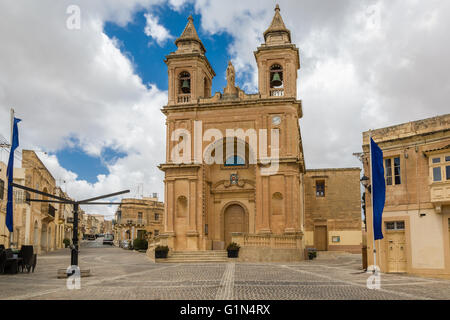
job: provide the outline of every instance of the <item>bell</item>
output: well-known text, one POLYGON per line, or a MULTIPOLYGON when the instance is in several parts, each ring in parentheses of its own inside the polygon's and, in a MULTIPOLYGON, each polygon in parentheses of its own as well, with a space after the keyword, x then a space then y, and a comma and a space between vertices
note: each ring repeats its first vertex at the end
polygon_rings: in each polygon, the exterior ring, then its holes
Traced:
POLYGON ((184 80, 182 85, 181 89, 183 93, 190 93, 190 86, 188 80, 184 80))
POLYGON ((282 82, 280 76, 278 72, 274 73, 271 83, 271 84, 273 87, 277 87, 282 85, 282 82))

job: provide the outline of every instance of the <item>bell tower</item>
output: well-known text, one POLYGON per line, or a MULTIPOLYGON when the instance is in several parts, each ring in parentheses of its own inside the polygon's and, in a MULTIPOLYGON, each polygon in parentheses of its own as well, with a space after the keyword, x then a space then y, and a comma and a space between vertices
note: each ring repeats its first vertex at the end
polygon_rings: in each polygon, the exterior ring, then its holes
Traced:
POLYGON ((177 50, 168 55, 164 61, 168 67, 168 78, 169 82, 168 89, 168 105, 181 104, 190 104, 197 103, 199 98, 209 98, 211 94, 212 79, 216 75, 205 55, 206 50, 198 35, 193 23, 193 17, 189 16, 187 24, 182 34, 175 42, 177 50))
POLYGON ((297 71, 300 67, 299 49, 291 42, 291 33, 286 27, 281 16, 278 3, 275 9, 275 14, 270 26, 264 33, 265 43, 258 47, 254 54, 257 62, 258 70, 258 88, 262 98, 291 97, 296 98, 297 94, 297 71))

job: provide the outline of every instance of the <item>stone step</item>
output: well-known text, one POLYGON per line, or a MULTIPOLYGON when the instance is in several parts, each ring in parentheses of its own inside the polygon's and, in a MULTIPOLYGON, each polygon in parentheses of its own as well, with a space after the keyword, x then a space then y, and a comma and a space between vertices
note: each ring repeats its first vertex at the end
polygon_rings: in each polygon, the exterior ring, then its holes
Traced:
POLYGON ((227 262, 228 260, 227 251, 222 250, 218 251, 208 250, 210 251, 182 251, 174 252, 170 253, 170 256, 166 259, 157 259, 156 262, 167 263, 191 263, 214 262, 227 262))
POLYGON ((175 253, 171 253, 173 254, 169 254, 169 256, 178 257, 218 257, 227 256, 227 253, 221 254, 189 254, 175 253))
POLYGON ((168 258, 170 259, 156 259, 156 262, 159 263, 224 263, 229 261, 227 260, 218 259, 216 260, 192 260, 176 259, 172 259, 168 258))
POLYGON ((222 254, 227 254, 227 251, 223 250, 206 250, 204 251, 173 251, 172 254, 186 254, 199 255, 203 254, 205 255, 222 254))
POLYGON ((228 258, 227 256, 221 257, 203 257, 195 256, 187 257, 169 256, 168 259, 185 260, 206 260, 223 260, 228 258))

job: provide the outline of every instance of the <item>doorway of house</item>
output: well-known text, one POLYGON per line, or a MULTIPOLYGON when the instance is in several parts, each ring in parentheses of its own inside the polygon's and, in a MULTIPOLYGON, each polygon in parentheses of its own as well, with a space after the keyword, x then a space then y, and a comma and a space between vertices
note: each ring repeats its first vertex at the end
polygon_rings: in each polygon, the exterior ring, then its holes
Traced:
POLYGON ((231 242, 231 232, 245 232, 245 211, 240 205, 236 204, 231 204, 233 205, 228 206, 225 212, 224 217, 225 249, 231 242))
POLYGON ((314 244, 315 248, 319 251, 327 251, 327 240, 328 236, 327 231, 327 226, 323 225, 321 226, 315 226, 314 231, 314 244))
POLYGON ((404 221, 394 221, 390 222, 386 222, 386 235, 387 251, 387 267, 389 273, 405 273, 407 270, 406 240, 405 233, 405 225, 404 221))

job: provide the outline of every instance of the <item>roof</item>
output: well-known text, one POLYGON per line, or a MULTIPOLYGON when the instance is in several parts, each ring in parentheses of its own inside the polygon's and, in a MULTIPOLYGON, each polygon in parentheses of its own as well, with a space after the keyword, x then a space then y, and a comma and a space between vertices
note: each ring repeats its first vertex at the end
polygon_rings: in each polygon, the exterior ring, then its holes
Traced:
POLYGON ((188 22, 185 28, 180 37, 176 39, 175 44, 177 45, 178 42, 185 41, 195 41, 199 43, 203 51, 206 52, 206 50, 198 35, 194 25, 193 22, 193 18, 191 14, 188 18, 188 22))
POLYGON ((276 32, 284 32, 288 34, 289 41, 291 41, 290 30, 286 28, 286 27, 280 13, 280 9, 278 3, 275 8, 275 14, 271 23, 271 24, 268 29, 264 32, 264 37, 266 41, 266 37, 269 33, 276 32))
POLYGON ((440 151, 448 149, 450 149, 450 144, 447 145, 440 148, 431 149, 429 150, 425 150, 424 153, 429 153, 433 152, 440 151))

